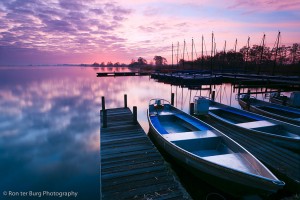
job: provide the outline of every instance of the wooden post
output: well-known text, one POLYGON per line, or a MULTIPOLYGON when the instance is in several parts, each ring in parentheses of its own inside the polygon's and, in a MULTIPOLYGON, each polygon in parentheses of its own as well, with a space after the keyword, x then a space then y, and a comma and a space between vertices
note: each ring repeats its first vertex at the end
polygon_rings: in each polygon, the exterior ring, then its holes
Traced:
POLYGON ((250 91, 251 93, 250 89, 248 89, 247 94, 249 97, 250 99, 250 91))
POLYGON ((102 110, 103 123, 102 126, 103 128, 107 128, 107 110, 102 110))
POLYGON ((215 101, 215 91, 212 91, 212 93, 211 97, 212 101, 215 101))
POLYGON ((137 106, 133 106, 133 123, 136 124, 137 124, 137 106))
POLYGON ((105 98, 106 97, 102 96, 102 110, 105 110, 105 98))
POLYGON ((194 115, 194 103, 190 103, 190 115, 194 115))
POLYGON ((250 110, 250 91, 248 88, 247 95, 246 104, 246 108, 249 112, 250 110))
POLYGON ((127 94, 124 94, 124 108, 127 108, 127 94))
POLYGON ((171 93, 171 105, 174 106, 174 95, 175 97, 174 93, 171 93))

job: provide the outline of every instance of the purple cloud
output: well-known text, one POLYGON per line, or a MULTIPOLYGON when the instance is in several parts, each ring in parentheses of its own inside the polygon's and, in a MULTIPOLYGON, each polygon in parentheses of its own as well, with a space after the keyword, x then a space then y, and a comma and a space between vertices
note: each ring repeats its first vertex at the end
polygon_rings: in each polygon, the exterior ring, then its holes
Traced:
POLYGON ((267 12, 274 11, 280 11, 284 10, 289 11, 298 11, 296 10, 300 9, 300 3, 298 0, 294 1, 286 1, 266 0, 253 0, 249 1, 239 0, 235 0, 233 1, 229 1, 230 4, 232 4, 226 8, 231 9, 242 9, 247 13, 249 13, 261 11, 269 11, 267 12))
MULTIPOLYGON (((124 8, 114 2, 106 3, 105 2, 99 3, 92 1, 72 0, 74 1, 62 0, 58 2, 51 0, 46 2, 35 0, 18 0, 14 1, 6 0, 0 1, 0 15, 1 27, 0 47, 13 47, 9 50, 18 49, 18 55, 25 55, 29 49, 36 53, 36 51, 47 52, 84 52, 88 53, 92 51, 97 51, 101 52, 105 45, 109 46, 112 44, 126 41, 126 38, 120 38, 115 31, 122 25, 122 23, 132 11, 124 8), (105 39, 109 39, 109 43, 103 40, 105 39)), ((4 62, 1 53, 0 58, 0 64, 4 62)))
POLYGON ((104 13, 103 9, 99 8, 95 9, 90 9, 90 12, 92 12, 98 15, 100 15, 104 13))

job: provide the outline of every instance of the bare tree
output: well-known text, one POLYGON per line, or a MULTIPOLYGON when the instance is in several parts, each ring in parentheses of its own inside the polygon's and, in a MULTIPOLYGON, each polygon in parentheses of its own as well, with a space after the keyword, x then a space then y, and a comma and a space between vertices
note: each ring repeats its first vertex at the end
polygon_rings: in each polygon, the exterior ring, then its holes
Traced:
POLYGON ((161 56, 155 56, 153 59, 155 63, 156 67, 157 66, 167 65, 167 61, 166 58, 165 58, 161 56))

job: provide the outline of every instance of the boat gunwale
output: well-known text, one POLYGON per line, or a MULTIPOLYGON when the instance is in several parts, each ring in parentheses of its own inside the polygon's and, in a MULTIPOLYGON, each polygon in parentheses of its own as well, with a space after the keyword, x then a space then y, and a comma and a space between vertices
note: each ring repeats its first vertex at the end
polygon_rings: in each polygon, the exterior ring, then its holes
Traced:
MULTIPOLYGON (((260 109, 258 109, 260 108, 255 106, 251 104, 250 105, 250 109, 254 110, 253 112, 245 110, 243 111, 251 113, 255 115, 259 115, 261 116, 280 123, 287 124, 299 127, 300 129, 300 121, 298 119, 300 118, 291 118, 276 114, 260 109), (272 118, 272 117, 276 117, 277 118, 272 118), (256 113, 259 112, 261 113, 256 113), (262 114, 264 113, 265 115, 262 114)), ((238 100, 240 104, 244 104, 240 106, 242 107, 246 107, 247 105, 246 101, 243 100, 245 99, 241 99, 239 98, 238 100)))
MULTIPOLYGON (((293 141, 295 142, 299 140, 300 142, 300 136, 299 134, 299 138, 285 136, 266 132, 250 128, 247 128, 242 126, 238 126, 238 125, 227 120, 221 117, 220 117, 214 113, 209 111, 209 115, 212 116, 217 119, 226 123, 228 123, 234 126, 244 130, 250 131, 255 133, 259 133, 264 137, 270 136, 276 138, 278 138, 276 137, 289 141, 293 141)), ((275 119, 270 118, 266 116, 265 116, 255 113, 246 110, 242 110, 245 112, 251 115, 259 116, 260 117, 264 118, 265 121, 268 121, 272 123, 276 123, 273 125, 280 125, 284 126, 286 125, 291 126, 295 126, 296 128, 300 128, 300 126, 286 122, 275 119)), ((225 105, 223 105, 216 102, 214 102, 212 103, 218 104, 222 107, 228 107, 225 105)), ((227 106, 232 110, 240 110, 238 109, 233 107, 227 106)), ((225 111, 229 112, 231 111, 227 110, 225 111)), ((257 136, 259 136, 258 134, 257 136)))
MULTIPOLYGON (((151 124, 151 127, 154 129, 157 136, 174 149, 178 150, 179 152, 183 153, 192 159, 196 161, 199 161, 209 166, 213 166, 213 167, 222 169, 225 172, 230 172, 231 174, 235 174, 237 173, 244 176, 259 180, 263 180, 263 181, 268 183, 272 183, 279 186, 284 186, 285 184, 284 182, 280 180, 264 165, 254 156, 247 150, 239 144, 229 137, 205 122, 201 121, 203 123, 214 130, 215 130, 223 136, 225 137, 234 143, 240 148, 247 154, 259 164, 273 179, 260 175, 239 170, 225 166, 215 163, 214 163, 203 158, 184 149, 169 141, 162 136, 153 124, 151 118, 150 120, 150 116, 149 109, 147 109, 147 114, 148 120, 151 124)), ((200 120, 193 116, 189 116, 197 120, 200 120)), ((248 159, 244 158, 247 162, 251 162, 248 159)), ((184 114, 187 114, 182 111, 180 111, 184 114)))
MULTIPOLYGON (((300 123, 299 118, 290 117, 281 115, 271 112, 265 110, 260 108, 261 106, 268 107, 279 110, 282 110, 287 112, 291 112, 291 113, 300 115, 300 109, 298 108, 286 106, 269 102, 265 102, 252 97, 249 98, 257 102, 251 103, 250 104, 250 108, 254 110, 254 112, 256 111, 261 113, 262 115, 264 114, 268 116, 266 117, 273 117, 277 120, 282 121, 299 126, 300 126, 300 123)), ((239 98, 238 100, 242 102, 243 102, 244 105, 247 105, 247 102, 243 99, 245 98, 239 98)))

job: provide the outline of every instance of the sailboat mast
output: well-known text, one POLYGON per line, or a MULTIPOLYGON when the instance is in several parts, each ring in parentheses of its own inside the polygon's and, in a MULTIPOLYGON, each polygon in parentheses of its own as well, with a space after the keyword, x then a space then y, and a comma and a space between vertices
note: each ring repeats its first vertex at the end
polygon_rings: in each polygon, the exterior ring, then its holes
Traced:
POLYGON ((260 62, 259 67, 258 74, 260 74, 260 70, 262 63, 264 49, 265 35, 264 33, 262 41, 262 48, 260 58, 260 62))
POLYGON ((248 35, 247 48, 246 57, 247 57, 246 61, 248 61, 249 57, 250 41, 250 37, 248 35))
POLYGON ((193 69, 194 62, 193 57, 193 53, 194 41, 192 37, 192 56, 191 54, 192 62, 192 67, 193 69))
POLYGON ((203 67, 204 58, 203 55, 203 44, 204 38, 202 34, 202 57, 201 55, 202 60, 201 58, 202 64, 202 69, 203 67))
POLYGON ((249 54, 250 44, 250 37, 248 36, 247 44, 247 48, 245 62, 245 73, 247 73, 247 66, 249 58, 249 54))
POLYGON ((214 39, 214 57, 216 54, 216 43, 214 39))
POLYGON ((173 67, 173 42, 172 44, 172 69, 173 67))
POLYGON ((212 31, 212 40, 211 53, 211 64, 210 69, 212 75, 212 61, 213 57, 214 45, 214 34, 212 31))
POLYGON ((272 73, 273 76, 275 71, 276 62, 278 51, 280 36, 280 32, 279 30, 277 37, 277 41, 275 42, 277 42, 275 54, 274 63, 272 73))
POLYGON ((177 43, 177 68, 179 64, 178 62, 179 52, 179 40, 177 43))
POLYGON ((223 71, 223 67, 222 66, 224 65, 225 67, 225 63, 226 51, 226 40, 225 40, 223 52, 223 65, 221 64, 220 66, 222 67, 221 70, 222 71, 223 71))
POLYGON ((185 47, 186 43, 184 39, 184 41, 183 54, 183 70, 184 68, 184 61, 185 47))
POLYGON ((237 39, 236 37, 235 46, 235 54, 236 52, 237 43, 237 39))

